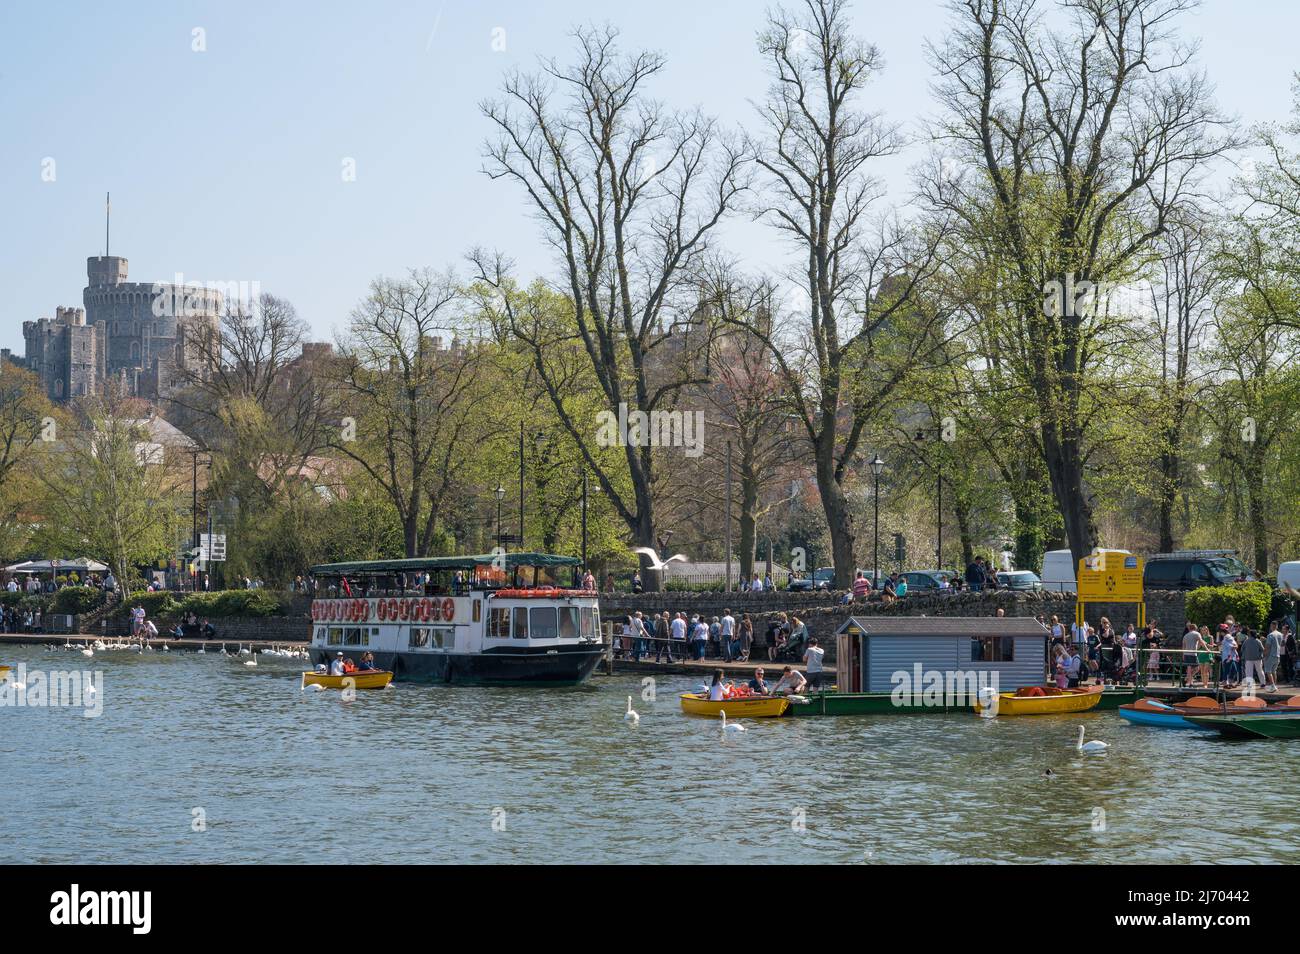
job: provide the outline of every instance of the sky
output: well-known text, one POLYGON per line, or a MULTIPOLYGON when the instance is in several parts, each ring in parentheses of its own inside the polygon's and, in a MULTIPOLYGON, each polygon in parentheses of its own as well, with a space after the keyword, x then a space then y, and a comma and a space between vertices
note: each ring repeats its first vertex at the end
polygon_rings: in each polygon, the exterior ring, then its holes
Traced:
MULTIPOLYGON (((21 323, 81 304, 86 257, 104 253, 104 195, 112 192, 111 252, 129 258, 130 280, 244 282, 293 302, 317 340, 333 340, 372 279, 415 267, 462 268, 465 251, 480 245, 514 257, 524 278, 553 271, 553 262, 517 188, 482 174, 482 144, 491 131, 478 103, 496 94, 507 69, 534 67, 539 57, 567 57, 575 24, 608 22, 621 29, 625 47, 660 50, 669 62, 651 92, 672 108, 700 107, 733 128, 750 122, 768 80, 753 41, 767 6, 759 0, 664 0, 637 4, 566 0, 428 0, 421 2, 67 2, 0 0, 0 347, 23 353, 21 323)), ((1296 0, 1208 0, 1184 21, 1225 110, 1248 124, 1288 118, 1300 8, 1296 0)), ((872 105, 912 134, 936 108, 923 43, 942 40, 947 17, 942 0, 857 0, 853 12, 859 34, 879 46, 887 67, 872 89, 872 105)), ((736 222, 723 234, 730 250, 754 269, 781 264, 785 252, 762 226, 736 222)), ((920 143, 876 168, 894 204, 907 206, 910 169, 923 155, 920 143)))

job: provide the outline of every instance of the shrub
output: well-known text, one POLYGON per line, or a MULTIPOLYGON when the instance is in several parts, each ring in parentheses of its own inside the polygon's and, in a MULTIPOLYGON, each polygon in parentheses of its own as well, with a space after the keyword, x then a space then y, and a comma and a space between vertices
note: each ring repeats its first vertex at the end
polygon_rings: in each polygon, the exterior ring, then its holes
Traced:
POLYGON ((153 618, 174 614, 178 606, 171 593, 166 591, 150 592, 145 591, 131 594, 124 602, 127 609, 138 605, 143 607, 148 617, 153 618))
POLYGON ((78 615, 86 613, 99 606, 102 600, 102 592, 94 587, 84 586, 70 586, 59 590, 53 599, 53 612, 57 613, 78 615))
POLYGON ((273 591, 263 589, 241 590, 243 589, 191 594, 182 601, 178 608, 181 614, 192 612, 201 617, 223 617, 240 616, 263 617, 281 615, 285 612, 285 601, 273 591))
POLYGON ((1185 606, 1187 619, 1197 624, 1213 627, 1230 615, 1239 623, 1255 628, 1261 627, 1268 621, 1273 601, 1273 590, 1267 583, 1252 582, 1225 586, 1197 588, 1187 594, 1185 606))

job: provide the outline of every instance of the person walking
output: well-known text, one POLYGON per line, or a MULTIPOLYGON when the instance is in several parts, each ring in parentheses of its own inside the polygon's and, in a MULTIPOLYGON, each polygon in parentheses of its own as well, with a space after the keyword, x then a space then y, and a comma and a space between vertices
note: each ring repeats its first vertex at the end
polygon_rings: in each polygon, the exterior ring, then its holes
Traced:
POLYGON ((748 663, 754 639, 753 624, 750 614, 745 613, 742 618, 739 631, 740 653, 740 661, 748 663))
POLYGON ((1275 619, 1265 640, 1264 647, 1263 671, 1267 682, 1266 691, 1277 692, 1277 673, 1284 650, 1284 640, 1278 623, 1275 619))
POLYGON ((1263 684, 1264 673, 1262 662, 1265 654, 1264 645, 1248 628, 1243 628, 1239 651, 1243 666, 1243 685, 1249 685, 1253 689, 1263 684))

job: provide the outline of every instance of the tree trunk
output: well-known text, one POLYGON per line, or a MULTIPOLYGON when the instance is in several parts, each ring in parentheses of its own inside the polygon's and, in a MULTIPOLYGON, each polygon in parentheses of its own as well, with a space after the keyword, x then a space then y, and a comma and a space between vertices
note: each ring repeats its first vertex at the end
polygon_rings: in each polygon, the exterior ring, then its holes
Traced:
POLYGON ((819 453, 817 463, 818 488, 830 536, 836 589, 846 589, 851 588, 855 566, 854 548, 855 534, 847 499, 840 484, 835 478, 830 454, 819 453))
POLYGON ((1044 456, 1053 493, 1063 519, 1065 532, 1075 565, 1093 550, 1095 543, 1092 509, 1084 491, 1082 479, 1082 457, 1078 442, 1074 437, 1060 438, 1050 423, 1044 423, 1042 430, 1044 456))
POLYGON ((739 551, 741 580, 746 581, 750 579, 754 571, 756 551, 756 518, 759 484, 756 475, 746 474, 742 469, 741 480, 741 505, 739 525, 739 551))

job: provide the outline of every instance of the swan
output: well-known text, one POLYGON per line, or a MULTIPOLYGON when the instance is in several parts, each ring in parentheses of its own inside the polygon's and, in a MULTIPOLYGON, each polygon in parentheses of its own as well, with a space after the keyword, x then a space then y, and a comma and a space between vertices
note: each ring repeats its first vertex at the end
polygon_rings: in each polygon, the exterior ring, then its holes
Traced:
POLYGON ((723 736, 734 735, 746 731, 745 725, 733 722, 728 724, 725 710, 720 710, 722 729, 723 736))
POLYGON ((640 715, 632 709, 632 698, 629 694, 627 698, 627 709, 624 718, 624 722, 633 725, 639 724, 640 715))
POLYGON ((1085 735, 1085 728, 1080 726, 1076 747, 1076 751, 1083 753, 1101 753, 1108 749, 1108 743, 1097 740, 1090 740, 1085 744, 1083 740, 1085 735))
POLYGON ((90 648, 86 648, 80 651, 84 657, 85 656, 90 657, 94 655, 94 651, 90 648))
POLYGON ((649 547, 637 547, 632 549, 632 552, 646 556, 650 562, 651 568, 657 571, 662 569, 669 563, 676 561, 689 562, 687 557, 681 554, 676 554, 670 557, 666 560, 661 560, 657 551, 649 547))

